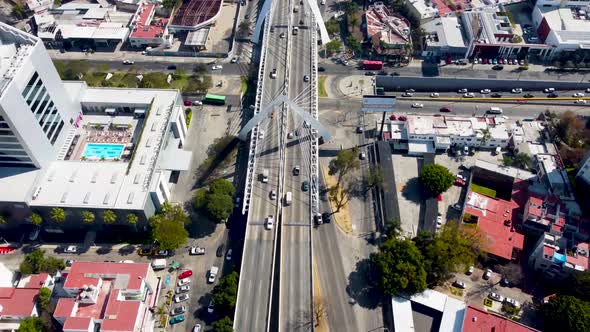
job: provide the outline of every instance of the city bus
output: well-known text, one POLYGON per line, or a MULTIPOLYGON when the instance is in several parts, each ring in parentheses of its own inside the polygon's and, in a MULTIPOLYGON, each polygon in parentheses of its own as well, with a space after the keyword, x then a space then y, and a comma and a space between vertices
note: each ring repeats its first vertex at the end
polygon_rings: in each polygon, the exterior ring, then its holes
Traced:
POLYGON ((216 105, 224 105, 226 100, 226 98, 225 96, 210 94, 206 94, 203 100, 203 103, 211 104, 216 105))
POLYGON ((366 60, 364 61, 363 62, 363 69, 366 70, 379 70, 383 69, 383 62, 381 61, 374 61, 366 60))

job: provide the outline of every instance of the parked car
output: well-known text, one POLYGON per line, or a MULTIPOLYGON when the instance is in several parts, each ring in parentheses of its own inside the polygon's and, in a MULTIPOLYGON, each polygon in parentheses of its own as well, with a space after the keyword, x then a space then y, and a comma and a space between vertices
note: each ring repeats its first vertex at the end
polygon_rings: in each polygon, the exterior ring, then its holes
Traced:
POLYGON ((304 75, 303 80, 305 82, 309 82, 310 80, 310 79, 309 75, 304 75))
POLYGON ((174 298, 174 302, 177 303, 181 302, 186 301, 190 298, 189 294, 184 293, 186 294, 175 295, 174 298))
POLYGON ((179 279, 177 283, 177 287, 178 285, 179 287, 190 283, 191 281, 191 279, 189 278, 185 278, 183 279, 179 279))
POLYGON ((325 223, 331 223, 331 214, 327 212, 325 212, 322 214, 322 218, 324 222, 325 223))
POLYGON ((77 251, 77 246, 73 245, 71 245, 69 246, 64 249, 64 253, 76 253, 77 251))
POLYGON ((186 318, 182 315, 174 317, 171 319, 170 320, 170 324, 173 325, 184 321, 185 319, 186 318))
POLYGON ((520 303, 514 299, 508 297, 507 296, 504 300, 505 303, 510 304, 516 308, 520 307, 520 303))
POLYGON ((196 324, 193 328, 192 332, 201 332, 201 326, 200 324, 196 324))
POLYGON ((306 192, 307 191, 309 190, 309 182, 306 180, 302 182, 302 191, 306 192))
POLYGON ((181 305, 173 309, 172 314, 173 315, 177 315, 182 314, 186 312, 186 306, 181 305))
POLYGON ((227 261, 231 261, 232 260, 232 256, 233 250, 231 249, 229 249, 226 254, 226 259, 227 261))
POLYGON ((424 104, 420 103, 414 103, 410 106, 413 108, 423 108, 424 106, 424 104))
POLYGON ((451 109, 448 107, 443 107, 438 111, 443 112, 451 112, 451 109))
POLYGON ((356 132, 358 133, 362 133, 364 132, 364 128, 360 126, 356 128, 356 132))
POLYGON ((359 159, 361 160, 365 160, 366 158, 366 154, 363 152, 362 151, 359 155, 359 159))
POLYGON ((270 215, 266 218, 265 223, 265 228, 269 230, 273 228, 274 222, 274 217, 271 215, 270 215))
POLYGON ((456 179, 455 180, 454 185, 461 186, 465 186, 466 184, 467 183, 463 180, 459 178, 458 178, 456 179))
POLYGON ((318 72, 325 72, 326 71, 325 67, 318 67, 318 72))
POLYGON ((545 93, 548 93, 555 92, 555 89, 553 88, 546 88, 542 91, 545 93))
POLYGON ((514 88, 510 91, 515 94, 522 93, 523 91, 523 89, 521 88, 514 88))
POLYGON ((130 60, 125 60, 124 59, 123 64, 128 65, 133 65, 134 63, 134 61, 130 60))
POLYGON ((271 190, 269 194, 270 201, 271 200, 276 200, 277 196, 277 194, 275 190, 271 190))
POLYGON ((469 91, 467 89, 463 88, 464 89, 459 89, 458 92, 460 94, 466 93, 469 91))
POLYGON ((238 61, 238 57, 234 57, 231 59, 231 63, 237 63, 238 61))
POLYGON ((475 270, 474 266, 469 266, 468 270, 467 270, 466 274, 469 275, 473 274, 475 270))
POLYGON ((167 70, 176 70, 177 68, 177 66, 175 65, 169 65, 167 68, 167 70))
POLYGON ((177 287, 176 292, 177 294, 189 292, 190 290, 190 285, 182 285, 184 286, 177 287))
POLYGON ((465 289, 466 287, 465 283, 463 281, 455 280, 452 285, 455 287, 462 289, 465 289))
POLYGON ((487 94, 491 93, 491 90, 489 89, 483 89, 479 92, 482 94, 487 94))
POLYGON ((494 292, 490 292, 492 293, 489 293, 488 297, 493 300, 500 302, 502 302, 504 301, 504 297, 494 292))
POLYGON ((198 246, 194 246, 190 248, 189 253, 191 255, 204 255, 205 253, 205 248, 203 248, 198 246))
POLYGON ((440 215, 438 215, 436 221, 436 228, 438 229, 442 227, 443 223, 442 216, 440 215))
POLYGON ((298 176, 300 173, 300 167, 301 166, 297 165, 293 168, 293 174, 294 176, 298 176))
POLYGON ((224 254, 224 250, 225 248, 224 244, 219 245, 216 251, 216 256, 218 257, 222 257, 224 254))
POLYGON ((475 97, 474 93, 466 93, 462 96, 465 98, 473 98, 475 97))
POLYGON ((319 225, 323 224, 323 220, 321 215, 320 214, 316 214, 315 216, 314 214, 314 221, 315 225, 316 225, 320 226, 319 225))
POLYGON ((460 204, 456 203, 457 204, 452 205, 452 208, 458 211, 461 211, 462 207, 460 204))
POLYGON ((180 279, 188 278, 188 277, 192 276, 193 273, 192 270, 188 269, 190 270, 186 270, 181 273, 180 274, 178 277, 180 279))
POLYGON ((491 276, 492 272, 490 269, 486 269, 482 277, 484 280, 488 280, 491 276))
POLYGON ((499 71, 504 69, 504 66, 500 65, 495 65, 491 68, 494 70, 495 70, 499 71))
POLYGON ((211 299, 207 307, 208 314, 209 313, 213 313, 214 311, 214 303, 213 299, 211 299))
POLYGON ((213 65, 212 68, 212 70, 222 70, 223 68, 223 66, 221 65, 213 65))

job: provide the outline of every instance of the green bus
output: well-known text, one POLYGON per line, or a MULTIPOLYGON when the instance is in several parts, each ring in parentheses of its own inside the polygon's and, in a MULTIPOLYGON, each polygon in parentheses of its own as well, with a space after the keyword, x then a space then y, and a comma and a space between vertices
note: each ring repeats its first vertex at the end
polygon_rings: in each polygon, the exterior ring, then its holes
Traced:
POLYGON ((210 94, 206 94, 203 100, 203 103, 211 104, 216 105, 224 105, 226 100, 226 98, 225 96, 210 94))

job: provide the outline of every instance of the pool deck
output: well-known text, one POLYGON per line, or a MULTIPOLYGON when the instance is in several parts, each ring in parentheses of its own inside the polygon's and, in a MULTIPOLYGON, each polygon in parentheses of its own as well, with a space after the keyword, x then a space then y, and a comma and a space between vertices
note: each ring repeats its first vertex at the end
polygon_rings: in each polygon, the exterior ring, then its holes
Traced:
MULTIPOLYGON (((69 159, 72 160, 80 160, 83 156, 87 144, 121 144, 125 146, 135 141, 134 132, 138 125, 141 129, 142 121, 137 119, 131 128, 127 129, 111 129, 107 127, 98 129, 85 124, 78 129, 76 134, 80 136, 69 159)), ((124 152, 120 158, 123 161, 127 161, 124 152)))

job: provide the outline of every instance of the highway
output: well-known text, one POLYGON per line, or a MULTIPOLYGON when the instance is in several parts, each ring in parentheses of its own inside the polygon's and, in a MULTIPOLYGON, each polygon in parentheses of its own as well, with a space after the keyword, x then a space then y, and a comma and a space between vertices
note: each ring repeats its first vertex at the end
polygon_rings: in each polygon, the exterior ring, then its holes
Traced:
MULTIPOLYGON (((304 191, 302 187, 303 180, 311 184, 310 145, 311 130, 302 126, 303 119, 293 110, 289 110, 288 132, 293 133, 293 139, 288 140, 286 147, 285 172, 285 182, 284 193, 291 192, 293 196, 293 202, 289 205, 284 205, 281 228, 281 263, 280 276, 279 325, 280 331, 307 331, 312 324, 311 271, 311 239, 310 190, 304 191), (298 166, 300 170, 300 175, 295 175, 293 169, 298 166)), ((289 34, 291 41, 289 88, 289 99, 309 113, 314 92, 311 88, 310 82, 304 82, 304 76, 311 76, 311 62, 314 57, 311 53, 311 31, 300 27, 298 35, 289 34)), ((291 24, 297 26, 302 19, 308 27, 311 22, 310 15, 305 15, 309 10, 306 5, 299 4, 296 0, 283 2, 300 7, 297 13, 290 9, 291 24)))
MULTIPOLYGON (((270 190, 278 190, 280 178, 279 140, 282 134, 279 124, 281 105, 277 105, 270 116, 260 122, 259 127, 264 133, 263 139, 258 142, 251 201, 248 217, 240 275, 240 284, 238 292, 238 302, 234 320, 234 330, 239 331, 267 331, 270 312, 274 254, 277 237, 278 205, 280 198, 271 201, 270 190), (265 227, 265 219, 272 215, 274 219, 274 227, 270 230, 265 227), (261 181, 263 170, 268 170, 269 174, 267 184, 261 181)), ((265 70, 262 82, 264 91, 260 109, 264 108, 284 90, 287 49, 286 40, 280 38, 280 31, 276 31, 263 38, 268 38, 265 61, 265 70), (277 72, 275 79, 271 77, 271 71, 276 68, 277 72)), ((286 19, 286 8, 279 2, 275 2, 272 9, 277 12, 270 17, 273 24, 279 24, 286 19)))

